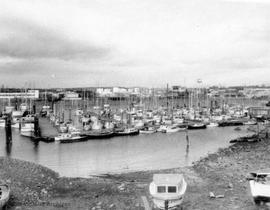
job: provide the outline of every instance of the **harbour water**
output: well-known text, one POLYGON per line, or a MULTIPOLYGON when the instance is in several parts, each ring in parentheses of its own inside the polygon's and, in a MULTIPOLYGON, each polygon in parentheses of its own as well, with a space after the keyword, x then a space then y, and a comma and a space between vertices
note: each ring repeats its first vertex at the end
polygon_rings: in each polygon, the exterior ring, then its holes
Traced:
POLYGON ((77 177, 90 177, 88 176, 109 173, 119 173, 143 170, 150 170, 171 168, 191 165, 195 161, 209 153, 215 152, 220 148, 229 146, 229 140, 240 136, 247 135, 246 127, 242 126, 240 131, 235 131, 233 127, 216 127, 200 130, 194 130, 188 131, 190 146, 187 148, 186 136, 185 132, 181 132, 169 134, 157 133, 149 135, 143 135, 123 137, 114 137, 110 139, 102 140, 91 140, 83 142, 68 144, 46 143, 40 141, 37 145, 28 138, 20 136, 18 130, 13 130, 13 137, 12 145, 9 149, 6 145, 5 136, 5 130, 1 127, 0 134, 0 156, 7 156, 40 164, 56 171, 62 176, 77 177))

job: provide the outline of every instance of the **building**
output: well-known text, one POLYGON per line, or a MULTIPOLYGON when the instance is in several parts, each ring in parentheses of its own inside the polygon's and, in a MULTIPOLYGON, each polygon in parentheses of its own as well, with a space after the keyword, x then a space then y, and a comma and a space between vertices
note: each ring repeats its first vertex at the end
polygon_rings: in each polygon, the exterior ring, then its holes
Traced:
POLYGON ((79 94, 75 92, 69 91, 67 92, 65 92, 64 97, 63 99, 66 100, 81 100, 81 97, 79 97, 79 94))
POLYGON ((39 97, 39 90, 29 90, 26 92, 0 92, 0 98, 3 99, 7 99, 22 98, 27 99, 25 98, 30 99, 38 99, 39 97))
POLYGON ((248 110, 249 116, 254 117, 261 117, 266 119, 270 119, 270 107, 249 107, 248 110))

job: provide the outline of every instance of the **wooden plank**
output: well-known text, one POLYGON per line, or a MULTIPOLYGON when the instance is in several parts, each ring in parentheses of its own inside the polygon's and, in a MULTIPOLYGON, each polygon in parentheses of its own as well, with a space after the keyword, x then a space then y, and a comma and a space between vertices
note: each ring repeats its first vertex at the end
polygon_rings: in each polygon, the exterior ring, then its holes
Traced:
POLYGON ((141 196, 145 209, 146 210, 152 210, 152 208, 151 208, 147 199, 146 196, 141 196))

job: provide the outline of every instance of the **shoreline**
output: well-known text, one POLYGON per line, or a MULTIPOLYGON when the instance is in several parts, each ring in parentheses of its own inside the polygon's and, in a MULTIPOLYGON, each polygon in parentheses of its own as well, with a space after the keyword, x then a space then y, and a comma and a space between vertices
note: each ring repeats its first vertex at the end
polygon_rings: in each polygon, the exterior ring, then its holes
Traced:
POLYGON ((89 178, 82 178, 60 177, 59 174, 46 167, 32 163, 15 159, 0 157, 0 164, 1 168, 0 173, 1 180, 11 185, 12 194, 8 205, 8 209, 25 209, 29 208, 44 209, 76 209, 80 208, 95 209, 144 209, 141 196, 146 196, 151 206, 153 205, 149 194, 148 187, 154 173, 183 173, 188 184, 188 188, 184 199, 183 206, 184 209, 244 209, 251 210, 256 209, 249 191, 248 183, 245 179, 248 172, 261 168, 270 168, 268 149, 270 149, 270 140, 266 139, 262 139, 262 141, 254 142, 235 143, 226 148, 219 149, 218 151, 201 158, 190 166, 179 168, 145 171, 132 172, 117 174, 108 174, 104 176, 97 176, 89 178), (216 195, 222 195, 224 198, 209 199, 209 193, 212 192, 216 195))

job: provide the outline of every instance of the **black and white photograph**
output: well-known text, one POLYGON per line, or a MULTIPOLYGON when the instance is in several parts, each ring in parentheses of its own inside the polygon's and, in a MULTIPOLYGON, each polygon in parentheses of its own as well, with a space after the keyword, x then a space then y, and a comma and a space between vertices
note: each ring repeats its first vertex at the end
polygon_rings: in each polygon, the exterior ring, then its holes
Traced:
POLYGON ((204 210, 270 210, 270 30, 270 0, 0 0, 0 210, 204 210))

